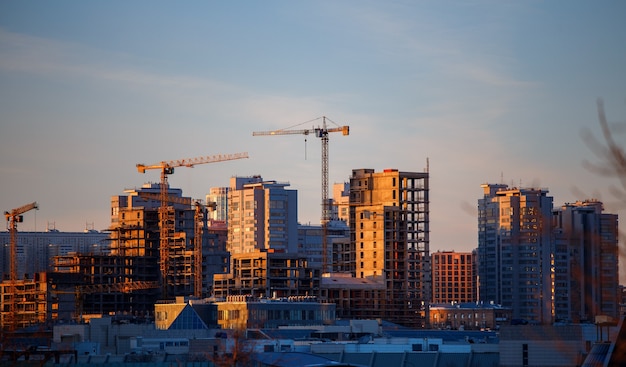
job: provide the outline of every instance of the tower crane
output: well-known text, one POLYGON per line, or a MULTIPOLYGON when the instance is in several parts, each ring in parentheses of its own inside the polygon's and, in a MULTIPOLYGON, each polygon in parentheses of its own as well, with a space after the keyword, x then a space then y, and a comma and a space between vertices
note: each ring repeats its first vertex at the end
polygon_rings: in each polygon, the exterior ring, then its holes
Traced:
POLYGON ((16 282, 17 280, 17 223, 23 222, 23 216, 22 214, 34 209, 38 209, 38 203, 34 202, 11 210, 11 211, 5 211, 4 215, 8 223, 8 227, 10 234, 10 287, 12 295, 9 314, 10 318, 8 325, 11 330, 14 330, 17 324, 16 282))
POLYGON ((291 135, 295 134, 308 136, 310 134, 314 134, 316 137, 321 139, 322 147, 322 155, 321 182, 322 209, 321 222, 323 230, 322 246, 323 256, 322 272, 326 272, 327 258, 327 223, 330 219, 330 206, 328 200, 328 168, 329 160, 328 153, 329 133, 337 132, 341 132, 344 136, 349 135, 349 126, 341 126, 330 128, 327 127, 326 122, 327 118, 323 115, 322 120, 322 126, 309 129, 293 129, 289 128, 270 131, 261 131, 253 132, 253 136, 291 135))
POLYGON ((159 219, 160 221, 160 269, 162 280, 162 297, 167 299, 168 250, 173 233, 175 228, 172 208, 168 206, 168 190, 169 188, 167 176, 173 174, 175 167, 193 167, 196 165, 248 158, 248 153, 240 153, 221 155, 208 156, 168 161, 163 161, 159 163, 150 165, 138 164, 136 166, 139 173, 145 173, 146 170, 156 169, 161 170, 159 219))
MULTIPOLYGON (((194 244, 193 248, 194 258, 194 296, 198 298, 202 298, 202 253, 204 226, 202 223, 206 215, 206 211, 205 206, 198 200, 193 200, 193 204, 195 205, 194 222, 194 244)), ((170 203, 176 203, 188 206, 192 206, 192 200, 186 197, 172 196, 167 195, 167 201, 170 203)), ((137 196, 149 200, 160 200, 161 198, 160 194, 144 192, 139 192, 137 196)))

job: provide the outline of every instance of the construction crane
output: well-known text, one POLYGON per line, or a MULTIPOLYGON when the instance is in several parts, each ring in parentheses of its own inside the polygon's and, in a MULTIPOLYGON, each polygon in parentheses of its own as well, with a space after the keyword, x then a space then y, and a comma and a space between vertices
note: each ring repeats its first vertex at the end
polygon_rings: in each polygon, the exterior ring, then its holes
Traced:
POLYGON ((175 230, 173 210, 168 204, 168 194, 169 188, 167 176, 173 174, 176 167, 193 167, 196 165, 248 158, 248 153, 239 153, 222 155, 206 156, 194 158, 169 161, 163 161, 154 165, 137 164, 136 166, 139 173, 145 173, 146 170, 156 169, 161 170, 159 219, 160 221, 160 271, 162 279, 162 297, 167 300, 168 249, 175 230))
MULTIPOLYGON (((167 196, 168 203, 176 203, 188 206, 192 206, 192 201, 195 207, 194 220, 194 244, 193 248, 194 258, 194 296, 199 299, 202 298, 202 252, 204 228, 203 220, 206 216, 206 210, 204 205, 198 200, 193 200, 187 197, 171 196, 167 196)), ((160 200, 161 198, 160 194, 145 192, 139 192, 137 196, 149 200, 160 200)))
POLYGON ((17 208, 15 208, 10 211, 5 211, 4 215, 8 223, 8 229, 10 233, 10 270, 9 274, 11 294, 12 292, 9 315, 10 319, 7 323, 11 331, 15 330, 17 323, 16 285, 17 277, 17 223, 23 222, 23 214, 34 209, 38 209, 38 203, 34 202, 17 208))
MULTIPOLYGON (((329 129, 326 125, 327 118, 323 115, 322 120, 322 127, 307 129, 297 129, 291 130, 291 128, 282 129, 270 131, 263 131, 253 132, 253 136, 293 135, 294 134, 307 136, 312 134, 321 139, 322 147, 321 189, 322 203, 321 207, 322 211, 321 219, 323 231, 322 245, 323 257, 322 272, 326 272, 327 258, 327 224, 330 219, 330 208, 328 196, 329 185, 328 180, 328 168, 329 162, 328 153, 329 133, 337 132, 341 132, 344 136, 349 135, 349 126, 340 126, 329 129)), ((309 121, 308 122, 317 120, 320 118, 309 121)))

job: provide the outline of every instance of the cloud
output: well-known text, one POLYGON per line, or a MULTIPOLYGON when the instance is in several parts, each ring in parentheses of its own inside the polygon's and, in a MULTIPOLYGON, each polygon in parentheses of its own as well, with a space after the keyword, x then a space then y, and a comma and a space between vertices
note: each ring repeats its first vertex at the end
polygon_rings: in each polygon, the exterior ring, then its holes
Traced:
POLYGON ((140 87, 168 89, 168 88, 181 89, 218 88, 222 90, 232 88, 228 85, 217 81, 179 75, 170 76, 162 74, 149 73, 117 64, 125 65, 121 60, 130 61, 128 55, 116 54, 91 48, 83 45, 9 32, 0 28, 0 49, 6 50, 0 61, 0 70, 37 74, 53 78, 61 75, 65 77, 78 77, 100 81, 112 81, 140 87))

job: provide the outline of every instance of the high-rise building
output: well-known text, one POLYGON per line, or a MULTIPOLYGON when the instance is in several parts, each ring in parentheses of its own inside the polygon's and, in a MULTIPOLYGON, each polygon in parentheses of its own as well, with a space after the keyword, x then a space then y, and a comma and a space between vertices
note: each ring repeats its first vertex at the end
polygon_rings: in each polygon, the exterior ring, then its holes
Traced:
POLYGON ((387 169, 382 172, 376 172, 372 169, 355 169, 350 178, 350 220, 351 244, 355 252, 355 278, 381 277, 385 285, 385 300, 381 300, 381 318, 407 325, 426 324, 428 320, 427 311, 431 296, 431 277, 429 246, 429 172, 402 172, 395 169, 387 169))
POLYGON ((349 182, 344 182, 342 183, 337 183, 333 184, 333 199, 332 197, 333 204, 331 207, 331 218, 342 221, 349 225, 349 194, 350 186, 349 182))
POLYGON ((499 184, 483 184, 484 196, 478 200, 478 246, 477 250, 478 300, 488 304, 492 302, 513 309, 513 318, 539 323, 552 323, 551 249, 552 241, 551 219, 553 204, 553 198, 549 196, 547 189, 521 188, 512 188, 499 184))
POLYGON ((553 223, 555 230, 554 265, 554 306, 555 320, 573 322, 594 322, 596 316, 618 317, 620 300, 619 293, 618 258, 618 217, 614 214, 603 213, 603 204, 595 200, 588 200, 564 205, 560 208, 554 210, 553 223))
POLYGON ((159 248, 160 244, 159 238, 161 221, 160 223, 158 209, 161 204, 159 196, 160 188, 159 182, 145 185, 139 189, 125 190, 126 195, 113 196, 111 203, 112 212, 111 219, 111 255, 116 256, 137 256, 154 258, 155 273, 159 275, 159 264, 164 261, 167 263, 166 279, 161 279, 167 297, 192 294, 194 290, 193 285, 194 276, 193 253, 195 230, 194 210, 191 206, 191 199, 186 203, 173 199, 182 199, 182 189, 168 188, 168 196, 172 199, 168 204, 173 210, 173 233, 169 247, 166 252, 168 259, 159 259, 162 253, 159 248), (142 197, 142 193, 157 195, 149 198, 142 197))
POLYGON ((290 184, 273 181, 264 181, 259 175, 250 177, 231 177, 228 199, 228 235, 227 250, 234 254, 250 253, 262 250, 272 250, 278 252, 298 253, 297 206, 297 191, 285 189, 290 184))
POLYGON ((219 221, 227 221, 228 215, 228 195, 229 187, 215 187, 211 188, 209 193, 206 197, 206 204, 212 208, 209 212, 209 219, 219 221), (214 202, 214 206, 212 205, 214 202))
POLYGON ((433 288, 432 301, 433 304, 449 303, 461 303, 476 302, 475 278, 473 254, 469 253, 449 251, 437 252, 431 254, 432 274, 432 290, 433 288))

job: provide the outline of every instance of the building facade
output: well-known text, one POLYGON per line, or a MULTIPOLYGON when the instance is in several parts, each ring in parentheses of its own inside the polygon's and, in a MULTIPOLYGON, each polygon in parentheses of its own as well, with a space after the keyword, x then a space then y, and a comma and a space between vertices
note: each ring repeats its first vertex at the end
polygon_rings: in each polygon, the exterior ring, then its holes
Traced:
POLYGON ((121 276, 127 278, 134 278, 151 277, 155 274, 160 275, 162 287, 160 298, 167 298, 194 293, 194 239, 196 234, 195 211, 192 207, 190 198, 183 198, 181 189, 168 188, 168 194, 169 198, 168 207, 172 214, 173 223, 167 223, 172 226, 171 236, 168 240, 169 246, 165 251, 160 251, 160 232, 159 208, 161 204, 159 197, 160 189, 160 183, 144 184, 141 188, 125 190, 125 195, 113 196, 111 200, 111 255, 132 258, 140 257, 152 259, 154 269, 145 269, 146 274, 130 274, 124 269, 121 276), (141 195, 145 193, 153 196, 147 197, 141 195), (165 263, 165 272, 162 268, 165 263))
POLYGON ((429 172, 402 172, 392 168, 377 173, 372 169, 357 169, 352 171, 350 182, 350 224, 351 242, 355 255, 355 278, 382 277, 386 291, 384 306, 381 310, 383 318, 403 324, 412 325, 425 325, 428 321, 427 313, 431 295, 431 277, 429 246, 429 172))
POLYGON ((218 322, 221 327, 227 329, 256 329, 277 328, 281 326, 301 326, 332 325, 335 321, 335 303, 320 302, 314 297, 309 296, 291 297, 283 299, 260 299, 247 296, 231 296, 222 302, 217 302, 218 322))
POLYGON ((394 318, 391 311, 387 312, 387 303, 390 301, 386 299, 387 292, 386 285, 381 276, 377 277, 356 278, 351 273, 323 273, 320 284, 322 299, 336 304, 336 310, 337 318, 342 319, 357 319, 361 320, 368 319, 394 318))
POLYGON ((192 300, 179 296, 175 300, 159 302, 154 305, 155 324, 156 330, 189 330, 218 328, 217 321, 217 305, 203 300, 192 300))
POLYGON ((215 298, 224 299, 229 296, 239 295, 270 298, 315 295, 319 289, 319 269, 313 269, 308 266, 307 259, 304 255, 270 251, 258 251, 253 253, 231 254, 230 274, 215 274, 213 288, 215 298))
POLYGON ((535 323, 548 324, 552 322, 552 238, 551 219, 553 204, 553 198, 549 196, 547 189, 522 188, 509 188, 505 185, 495 184, 483 184, 484 196, 478 200, 478 246, 477 250, 478 276, 478 300, 487 303, 500 304, 513 310, 513 318, 527 320, 535 323))
POLYGON ((349 225, 349 220, 350 194, 349 196, 350 188, 350 182, 344 182, 342 183, 335 183, 332 188, 333 190, 333 204, 331 207, 331 218, 333 219, 342 221, 349 225))
POLYGON ((498 305, 486 305, 479 303, 450 303, 446 304, 431 304, 430 310, 431 326, 438 329, 469 330, 497 330, 503 325, 507 325, 511 323, 512 315, 512 309, 503 307, 498 305))
POLYGON ((264 181, 259 175, 251 177, 235 177, 231 178, 228 200, 228 235, 227 250, 232 254, 250 253, 265 250, 269 250, 296 253, 298 248, 297 211, 297 190, 287 190, 288 183, 279 183, 275 181, 264 181))
POLYGON ((554 310, 556 321, 581 322, 594 322, 596 316, 608 316, 617 319, 620 314, 619 309, 620 299, 619 295, 618 252, 618 217, 614 214, 603 213, 603 203, 593 200, 588 200, 564 205, 560 208, 554 210, 553 223, 555 234, 554 260, 555 264, 554 285, 555 289, 554 294, 555 299, 554 310))
POLYGON ((209 213, 209 219, 219 221, 227 221, 228 217, 228 195, 229 187, 212 187, 206 197, 206 201, 207 205, 213 208, 209 213), (213 202, 216 205, 208 205, 213 202))
POLYGON ((432 287, 433 292, 432 297, 432 302, 436 304, 447 303, 461 303, 476 302, 476 295, 474 261, 473 254, 450 251, 439 252, 431 253, 432 275, 433 282, 432 287))
MULTIPOLYGON (((50 229, 43 232, 17 232, 16 261, 18 278, 22 278, 26 275, 31 277, 37 273, 49 271, 52 269, 52 257, 60 256, 78 252, 87 253, 101 254, 110 252, 109 240, 109 233, 92 230, 86 230, 82 232, 64 232, 54 229, 50 229)), ((0 235, 0 244, 3 248, 0 252, 0 280, 9 274, 10 234, 4 230, 0 235)))
POLYGON ((46 272, 34 274, 28 278, 13 281, 7 280, 0 282, 0 328, 14 331, 28 326, 44 324, 52 314, 47 313, 50 309, 47 296, 48 286, 46 272))
POLYGON ((182 190, 168 187, 168 209, 171 220, 166 225, 172 228, 167 249, 161 249, 160 184, 144 184, 141 188, 125 190, 125 194, 111 197, 111 222, 108 252, 100 254, 88 253, 70 253, 54 257, 54 273, 51 278, 55 283, 54 293, 60 307, 59 314, 81 320, 85 314, 124 314, 149 318, 154 309, 153 305, 157 300, 192 295, 201 298, 212 293, 213 274, 226 272, 228 265, 228 255, 225 250, 224 231, 208 229, 205 207, 200 204, 192 205, 192 199, 182 196, 182 190))
MULTIPOLYGON (((306 225, 298 224, 298 253, 305 255, 307 257, 309 266, 316 269, 322 269, 324 260, 323 253, 323 244, 324 228, 320 225, 306 225)), ((332 263, 327 264, 327 269, 331 269, 331 271, 337 271, 337 266, 341 262, 338 257, 348 255, 348 252, 343 252, 346 250, 337 250, 337 248, 349 243, 350 239, 349 232, 349 228, 345 222, 337 220, 331 220, 326 223, 327 250, 326 259, 332 263)))

